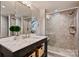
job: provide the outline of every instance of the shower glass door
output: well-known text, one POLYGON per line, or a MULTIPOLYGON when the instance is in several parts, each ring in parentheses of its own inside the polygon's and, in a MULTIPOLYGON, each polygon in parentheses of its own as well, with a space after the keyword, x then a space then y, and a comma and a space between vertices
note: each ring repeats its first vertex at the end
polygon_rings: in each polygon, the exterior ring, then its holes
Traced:
POLYGON ((61 54, 64 54, 64 56, 76 56, 75 52, 76 48, 76 43, 75 45, 76 41, 75 39, 76 29, 75 21, 76 17, 75 19, 76 15, 76 10, 67 10, 69 11, 65 11, 57 13, 50 15, 45 15, 47 16, 46 21, 46 35, 47 35, 49 40, 48 45, 48 49, 52 51, 57 53, 57 52, 61 54))

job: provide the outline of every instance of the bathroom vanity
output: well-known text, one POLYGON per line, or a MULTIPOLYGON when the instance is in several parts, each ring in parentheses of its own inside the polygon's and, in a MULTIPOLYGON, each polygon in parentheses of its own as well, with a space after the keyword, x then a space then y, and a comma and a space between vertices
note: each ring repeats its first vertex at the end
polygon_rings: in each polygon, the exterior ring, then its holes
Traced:
POLYGON ((42 36, 28 37, 28 38, 24 36, 15 37, 17 36, 11 36, 13 37, 4 38, 0 39, 0 56, 3 57, 46 57, 47 55, 47 37, 46 36, 42 36))

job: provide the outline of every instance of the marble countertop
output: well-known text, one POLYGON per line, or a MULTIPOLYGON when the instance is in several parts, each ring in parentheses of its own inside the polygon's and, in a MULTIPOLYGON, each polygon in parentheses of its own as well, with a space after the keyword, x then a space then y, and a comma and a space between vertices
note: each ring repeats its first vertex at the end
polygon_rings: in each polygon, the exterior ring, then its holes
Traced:
POLYGON ((4 38, 0 39, 0 45, 4 46, 6 48, 12 52, 18 51, 19 50, 30 45, 43 39, 47 37, 45 36, 38 36, 26 38, 22 38, 22 36, 17 37, 15 36, 11 36, 13 37, 4 38), (13 39, 17 38, 16 39, 16 40, 13 39))

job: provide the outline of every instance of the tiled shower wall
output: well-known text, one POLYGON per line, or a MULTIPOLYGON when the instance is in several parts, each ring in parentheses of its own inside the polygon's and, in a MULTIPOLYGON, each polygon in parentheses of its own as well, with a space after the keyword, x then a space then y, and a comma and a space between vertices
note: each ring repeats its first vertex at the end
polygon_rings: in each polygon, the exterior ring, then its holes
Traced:
POLYGON ((73 10, 73 12, 70 11, 72 10, 68 11, 57 13, 50 15, 50 18, 48 19, 46 19, 46 35, 49 36, 49 40, 50 39, 48 43, 49 45, 53 47, 53 46, 56 47, 68 49, 75 49, 75 35, 70 34, 70 31, 69 30, 71 25, 74 25, 75 27, 75 19, 76 13, 75 15, 76 10, 73 10))

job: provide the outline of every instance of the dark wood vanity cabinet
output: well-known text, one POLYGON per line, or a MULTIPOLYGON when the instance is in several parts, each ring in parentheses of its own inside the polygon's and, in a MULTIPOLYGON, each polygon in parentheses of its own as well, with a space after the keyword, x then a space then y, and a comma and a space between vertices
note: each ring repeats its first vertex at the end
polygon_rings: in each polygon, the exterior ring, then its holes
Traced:
POLYGON ((47 38, 45 38, 41 40, 32 44, 21 49, 17 51, 13 52, 9 50, 1 45, 0 46, 0 56, 3 57, 47 57, 47 38), (42 54, 41 55, 41 53, 42 53, 42 54))

